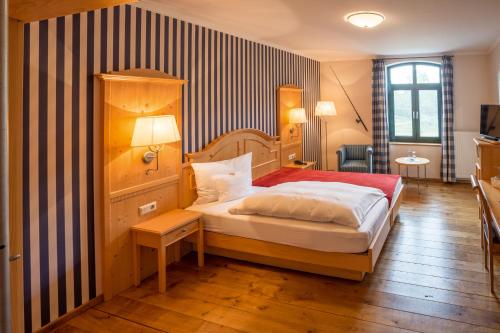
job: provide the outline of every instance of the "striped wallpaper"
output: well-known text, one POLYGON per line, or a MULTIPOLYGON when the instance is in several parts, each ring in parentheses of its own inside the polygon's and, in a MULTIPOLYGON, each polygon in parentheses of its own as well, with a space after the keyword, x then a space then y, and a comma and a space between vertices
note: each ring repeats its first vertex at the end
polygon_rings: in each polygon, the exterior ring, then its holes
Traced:
POLYGON ((125 5, 27 24, 24 28, 23 123, 24 262, 25 332, 31 332, 95 297, 101 293, 101 276, 100 226, 95 224, 93 201, 93 131, 96 85, 92 74, 132 68, 152 68, 189 80, 183 91, 183 152, 197 151, 220 134, 239 128, 257 128, 271 135, 276 135, 276 87, 285 84, 294 84, 303 88, 303 101, 309 120, 304 129, 304 159, 320 162, 320 121, 313 116, 314 105, 319 98, 319 62, 301 56, 128 5, 125 5))

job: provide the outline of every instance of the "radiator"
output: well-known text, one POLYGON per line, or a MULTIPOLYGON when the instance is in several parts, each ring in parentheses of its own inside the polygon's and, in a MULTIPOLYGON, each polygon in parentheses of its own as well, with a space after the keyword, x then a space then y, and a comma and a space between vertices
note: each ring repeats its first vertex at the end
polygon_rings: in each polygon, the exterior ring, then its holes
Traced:
POLYGON ((457 179, 468 179, 470 175, 475 173, 476 152, 476 148, 473 139, 479 136, 479 132, 461 131, 455 131, 455 153, 456 175, 457 179))

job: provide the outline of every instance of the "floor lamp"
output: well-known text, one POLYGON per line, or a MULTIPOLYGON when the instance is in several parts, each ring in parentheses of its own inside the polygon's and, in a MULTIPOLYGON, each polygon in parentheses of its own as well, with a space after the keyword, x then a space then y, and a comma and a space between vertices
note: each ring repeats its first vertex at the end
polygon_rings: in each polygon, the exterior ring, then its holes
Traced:
POLYGON ((326 169, 329 170, 328 165, 328 130, 327 126, 328 122, 326 117, 335 116, 336 114, 336 109, 335 105, 333 101, 318 101, 315 110, 315 116, 322 118, 320 119, 325 121, 325 136, 326 158, 326 169))

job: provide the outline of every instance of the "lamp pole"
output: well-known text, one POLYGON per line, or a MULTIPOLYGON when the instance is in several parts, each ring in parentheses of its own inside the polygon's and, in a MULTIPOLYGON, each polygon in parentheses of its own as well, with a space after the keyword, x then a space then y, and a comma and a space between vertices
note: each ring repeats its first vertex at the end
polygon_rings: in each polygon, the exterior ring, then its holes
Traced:
POLYGON ((320 120, 325 122, 325 144, 326 154, 325 152, 326 160, 326 170, 328 171, 329 170, 328 163, 328 118, 329 116, 333 116, 337 115, 335 105, 333 101, 318 101, 316 105, 315 111, 315 115, 320 117, 320 120))
POLYGON ((326 161, 326 171, 329 171, 328 162, 328 122, 326 118, 327 117, 322 117, 322 119, 325 125, 325 155, 326 161))

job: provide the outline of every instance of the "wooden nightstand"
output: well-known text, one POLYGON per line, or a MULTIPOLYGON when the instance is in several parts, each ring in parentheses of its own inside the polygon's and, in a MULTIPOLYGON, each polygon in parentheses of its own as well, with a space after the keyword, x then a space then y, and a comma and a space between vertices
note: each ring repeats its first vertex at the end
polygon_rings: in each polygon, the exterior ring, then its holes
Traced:
MULTIPOLYGON (((204 264, 204 247, 203 224, 201 217, 201 213, 179 209, 171 211, 153 218, 149 220, 131 227, 132 232, 133 252, 134 284, 137 286, 141 283, 140 272, 140 247, 145 246, 158 249, 159 292, 164 293, 166 289, 166 247, 175 243, 194 233, 198 232, 197 250, 198 254, 198 266, 202 267, 204 264)), ((176 261, 180 256, 180 250, 176 247, 176 261)))
POLYGON ((292 163, 285 165, 285 167, 290 168, 308 169, 313 169, 316 164, 316 162, 314 161, 303 161, 307 164, 301 165, 297 165, 299 164, 292 163))

